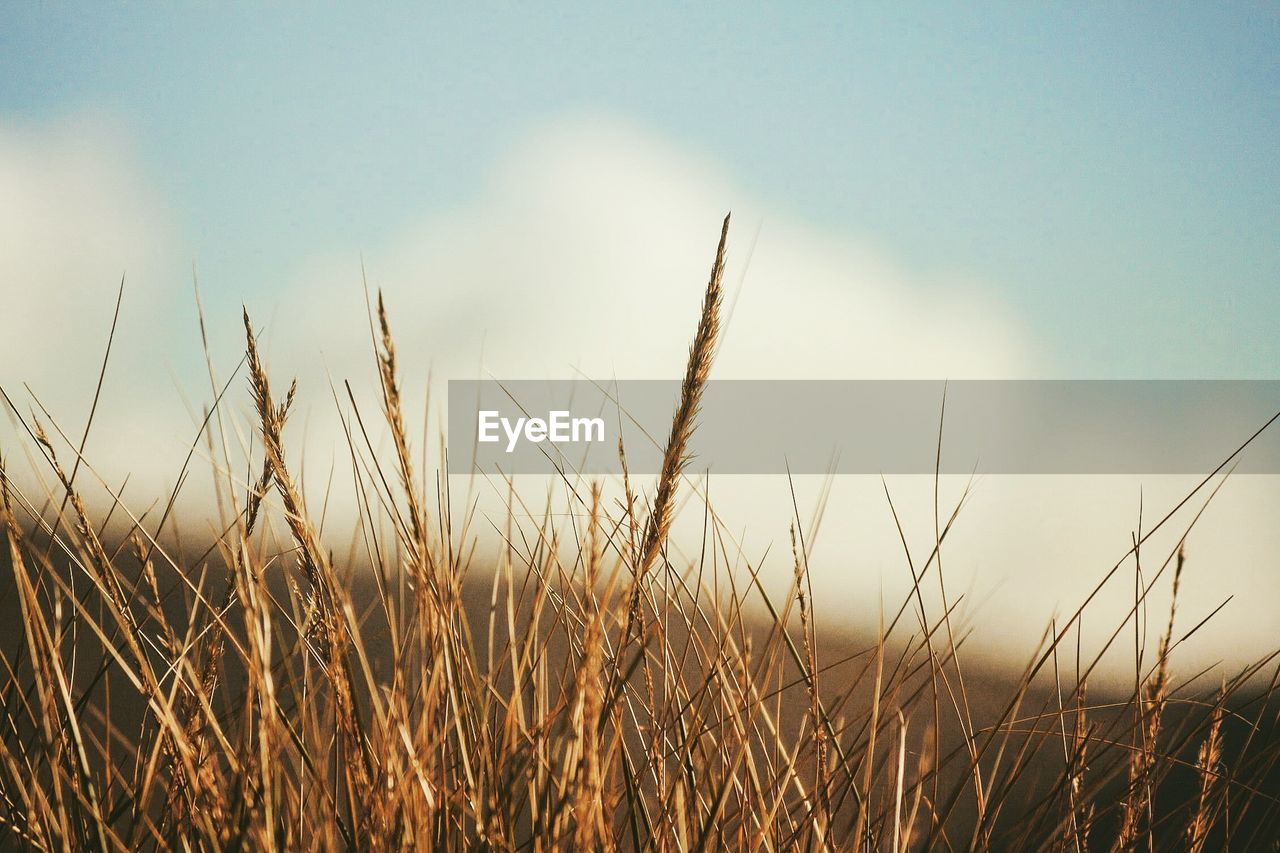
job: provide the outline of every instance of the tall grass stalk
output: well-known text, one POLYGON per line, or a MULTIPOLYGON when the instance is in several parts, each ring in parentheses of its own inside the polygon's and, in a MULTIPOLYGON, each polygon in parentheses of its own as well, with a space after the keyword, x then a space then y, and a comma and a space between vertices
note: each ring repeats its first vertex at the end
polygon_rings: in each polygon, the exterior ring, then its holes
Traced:
MULTIPOLYGON (((762 580, 763 566, 742 559, 730 527, 705 505, 705 540, 692 559, 668 545, 700 405, 717 345, 729 223, 725 218, 658 477, 648 501, 644 484, 626 474, 615 504, 608 483, 573 481, 569 516, 531 509, 509 483, 496 555, 478 564, 470 514, 457 518, 448 478, 415 468, 390 313, 380 294, 371 315, 380 419, 349 385, 342 411, 358 508, 351 557, 337 558, 305 498, 287 427, 298 386, 278 396, 246 313, 245 361, 254 437, 247 459, 230 457, 219 392, 200 439, 213 461, 223 525, 203 543, 113 496, 114 527, 91 514, 84 481, 97 473, 48 415, 26 415, 3 396, 35 459, 52 477, 47 495, 23 489, 0 458, 0 522, 6 542, 3 584, 10 623, 0 667, 0 842, 38 850, 237 849, 862 849, 1257 849, 1279 832, 1276 654, 1263 655, 1207 696, 1173 679, 1176 638, 1172 614, 1154 665, 1129 696, 1086 693, 1085 682, 1127 625, 1135 626, 1161 575, 1139 579, 1134 607, 1096 658, 1080 656, 1081 609, 1052 627, 1020 674, 958 672, 957 654, 967 634, 952 629, 957 603, 921 591, 956 517, 934 530, 925 566, 909 563, 911 590, 868 635, 819 624, 804 535, 793 526, 791 585, 776 596, 762 580), (1074 654, 1074 679, 1058 667, 1074 654)), ((1172 578, 1176 589, 1184 571, 1180 548, 1172 578)))

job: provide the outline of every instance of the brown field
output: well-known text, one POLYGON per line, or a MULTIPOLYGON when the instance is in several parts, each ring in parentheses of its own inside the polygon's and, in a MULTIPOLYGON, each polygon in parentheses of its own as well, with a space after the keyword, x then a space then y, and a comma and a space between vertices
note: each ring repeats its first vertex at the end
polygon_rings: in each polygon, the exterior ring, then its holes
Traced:
POLYGON ((392 439, 384 459, 373 451, 370 413, 347 425, 361 514, 352 554, 338 559, 306 504, 284 436, 296 389, 272 382, 247 315, 245 368, 258 418, 252 474, 217 446, 215 404, 204 437, 220 466, 222 534, 201 542, 166 529, 165 495, 146 521, 122 505, 91 514, 77 484, 88 464, 46 416, 15 414, 58 486, 48 495, 29 494, 3 476, 3 638, 0 837, 9 846, 42 849, 748 849, 1271 850, 1280 834, 1278 657, 1270 650, 1218 687, 1170 668, 1171 651, 1196 632, 1175 613, 1184 553, 1143 554, 1144 571, 1128 621, 1113 628, 1108 645, 1132 643, 1147 592, 1172 587, 1175 601, 1156 649, 1136 649, 1131 691, 1087 691, 1095 662, 1077 652, 1087 602, 1048 629, 1034 658, 999 669, 963 663, 965 638, 935 559, 955 517, 942 517, 929 560, 912 566, 913 592, 885 610, 881 630, 866 637, 814 621, 805 541, 793 525, 790 591, 772 597, 754 572, 729 572, 732 533, 707 507, 699 559, 676 559, 668 541, 719 329, 725 238, 722 233, 656 484, 624 480, 614 501, 596 483, 565 482, 575 506, 571 524, 561 524, 511 494, 496 565, 476 563, 474 519, 449 496, 449 478, 420 470, 405 424, 390 320, 379 298, 376 314, 382 424, 392 439), (126 533, 107 536, 108 517, 126 533))

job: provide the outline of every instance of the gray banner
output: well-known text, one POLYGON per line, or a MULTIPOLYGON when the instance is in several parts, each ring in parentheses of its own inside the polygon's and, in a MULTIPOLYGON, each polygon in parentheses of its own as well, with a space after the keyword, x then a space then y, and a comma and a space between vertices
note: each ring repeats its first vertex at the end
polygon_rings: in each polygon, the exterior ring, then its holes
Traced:
MULTIPOLYGON (((940 469, 945 474, 1183 474, 1211 472, 1280 412, 1280 381, 1046 381, 1042 380, 886 381, 770 381, 722 380, 708 383, 690 447, 690 470, 726 474, 931 474, 936 470, 940 421, 943 427, 940 469)), ((619 439, 624 443, 628 469, 634 474, 656 474, 681 390, 678 380, 610 381, 452 380, 448 388, 448 473, 556 474, 620 474, 619 439)), ((1235 461, 1239 473, 1280 473, 1279 422, 1264 430, 1235 461)))

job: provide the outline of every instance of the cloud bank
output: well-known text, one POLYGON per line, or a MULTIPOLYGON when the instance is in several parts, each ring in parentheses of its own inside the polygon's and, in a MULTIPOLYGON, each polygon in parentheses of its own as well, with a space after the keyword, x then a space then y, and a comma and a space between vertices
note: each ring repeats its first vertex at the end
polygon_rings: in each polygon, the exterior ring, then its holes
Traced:
MULTIPOLYGON (((372 283, 385 290, 413 364, 433 363, 442 375, 573 376, 572 367, 594 377, 658 377, 679 375, 714 251, 720 220, 731 207, 734 215, 728 280, 734 293, 732 319, 715 368, 719 377, 1001 377, 1033 374, 1032 353, 1017 321, 982 289, 959 277, 920 281, 868 246, 770 210, 717 170, 716 165, 616 120, 597 118, 560 122, 534 132, 497 164, 477 197, 464 208, 424 218, 378 247, 343 247, 310 261, 291 287, 302 310, 293 329, 279 328, 281 348, 296 351, 320 329, 340 329, 364 309, 354 258, 362 248, 372 283)), ((349 364, 367 341, 351 335, 325 336, 330 363, 349 364)))
MULTIPOLYGON (((345 407, 344 379, 371 413, 376 389, 361 276, 386 293, 405 374, 410 411, 423 411, 429 375, 446 378, 679 377, 723 216, 731 208, 730 321, 714 375, 724 378, 1015 378, 1065 372, 1041 362, 1023 324, 970 275, 921 275, 862 240, 813 225, 752 195, 711 160, 611 117, 585 117, 550 123, 516 142, 461 207, 425 211, 374 246, 337 245, 293 261, 295 271, 278 290, 248 293, 217 282, 219 305, 244 301, 259 322, 273 377, 299 376, 301 400, 292 428, 292 447, 308 461, 311 493, 319 505, 330 470, 349 465, 336 409, 345 407)), ((88 456, 108 483, 132 477, 126 500, 173 486, 212 391, 200 367, 187 260, 202 248, 187 240, 117 128, 98 118, 0 130, 0 210, 3 317, 0 339, 0 384, 14 397, 28 381, 76 437, 88 409, 119 275, 129 271, 128 302, 88 456)), ((1054 611, 1070 610, 1127 548, 1141 494, 1150 518, 1173 504, 1192 483, 1176 478, 993 478, 980 482, 947 553, 948 584, 978 606, 978 647, 1023 654, 1054 611)), ((1280 536, 1268 522, 1277 504, 1273 482, 1252 478, 1228 487, 1192 542, 1186 619, 1199 618, 1230 593, 1252 592, 1197 640, 1198 658, 1250 656, 1280 629, 1269 602, 1280 596, 1280 536)), ((879 480, 848 478, 836 483, 811 563, 829 616, 874 625, 881 597, 895 603, 909 575, 879 480)), ((746 558, 785 553, 792 508, 785 482, 728 478, 712 482, 711 495, 722 515, 739 523, 746 558)), ((891 484, 918 562, 932 543, 932 481, 902 477, 891 484)), ((213 318, 215 366, 224 381, 241 355, 237 318, 213 318)), ((234 384, 227 412, 247 415, 227 437, 233 451, 251 438, 244 383, 234 384)), ((349 477, 339 473, 330 518, 350 517, 349 477)), ((803 525, 823 486, 817 481, 797 483, 803 525)), ((189 480, 184 505, 200 517, 207 481, 189 480)), ((1120 614, 1133 585, 1121 581, 1102 606, 1120 614)), ((964 483, 944 482, 943 505, 958 498, 964 483)), ((0 440, 13 448, 11 429, 0 440)))

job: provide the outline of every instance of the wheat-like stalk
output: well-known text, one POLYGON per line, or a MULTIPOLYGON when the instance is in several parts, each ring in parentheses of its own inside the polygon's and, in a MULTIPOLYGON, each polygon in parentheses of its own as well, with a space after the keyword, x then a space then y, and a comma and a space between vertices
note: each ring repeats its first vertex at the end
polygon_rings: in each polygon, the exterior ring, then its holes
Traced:
POLYGON ((1201 853, 1207 844, 1210 831, 1214 826, 1224 786, 1224 779, 1220 769, 1222 754, 1222 741, 1221 732, 1224 710, 1219 704, 1212 711, 1207 735, 1199 750, 1196 767, 1199 778, 1199 793, 1187 830, 1187 850, 1191 853, 1201 853))
POLYGON ((444 475, 414 468, 390 311, 379 294, 371 325, 381 426, 367 419, 352 384, 342 408, 358 510, 345 558, 310 514, 285 438, 298 386, 277 398, 246 312, 244 322, 252 436, 241 456, 203 435, 218 483, 215 529, 202 536, 133 507, 99 478, 110 510, 98 514, 87 481, 98 473, 47 411, 27 417, 0 391, 47 493, 22 488, 0 455, 0 590, 0 846, 35 850, 410 849, 858 850, 1164 848, 1253 849, 1280 826, 1274 799, 1280 695, 1269 654, 1208 697, 1173 680, 1173 621, 1184 559, 1178 551, 1170 616, 1152 672, 1137 673, 1132 693, 1086 692, 1084 681, 1108 652, 1077 662, 1077 683, 1063 683, 1055 663, 1068 632, 1051 626, 1045 648, 1019 673, 991 674, 970 692, 955 682, 955 602, 929 613, 912 565, 910 591, 873 631, 822 621, 820 579, 809 572, 810 543, 793 522, 788 584, 771 587, 763 559, 745 553, 735 531, 707 504, 705 545, 693 559, 666 550, 718 336, 728 223, 725 219, 652 500, 643 512, 623 449, 619 484, 566 477, 571 512, 550 499, 539 509, 510 482, 493 552, 477 547, 444 475), (1200 784, 1185 795, 1161 779, 1192 767, 1200 784))

